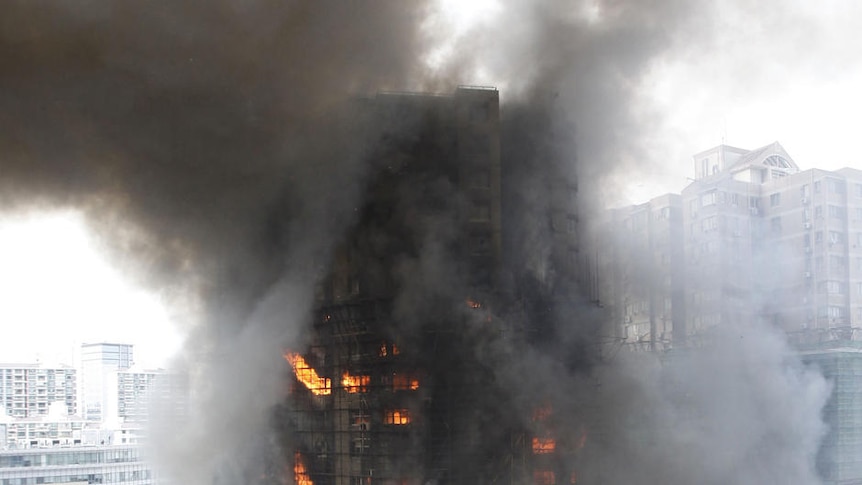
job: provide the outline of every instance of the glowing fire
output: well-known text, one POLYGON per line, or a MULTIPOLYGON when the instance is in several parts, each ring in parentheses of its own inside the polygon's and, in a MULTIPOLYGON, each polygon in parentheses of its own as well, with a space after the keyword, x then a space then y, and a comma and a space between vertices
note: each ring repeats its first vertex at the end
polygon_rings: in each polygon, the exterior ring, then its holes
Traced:
POLYGON ((553 438, 546 438, 534 437, 532 440, 532 449, 534 454, 549 454, 555 452, 556 443, 553 438))
POLYGON ((545 471, 539 470, 533 472, 534 480, 535 485, 555 485, 555 475, 553 471, 545 471))
POLYGON ((406 425, 410 423, 410 418, 408 409, 396 409, 394 410, 389 410, 385 411, 384 420, 385 424, 400 425, 406 425))
POLYGON ((393 374, 393 390, 417 390, 419 387, 419 383, 418 379, 408 375, 402 374, 393 374))
POLYGON ((368 387, 370 383, 371 378, 367 375, 352 376, 347 372, 343 373, 341 383, 343 388, 349 393, 364 393, 368 391, 368 387))
POLYGON ((482 304, 480 302, 467 298, 466 302, 469 307, 473 309, 477 309, 482 308, 482 304))
POLYGON ((297 451, 294 456, 295 460, 294 465, 294 476, 296 485, 313 485, 313 482, 310 478, 307 472, 304 460, 301 454, 297 451))
POLYGON ((385 357, 389 355, 399 355, 400 351, 396 344, 390 344, 386 341, 383 341, 380 346, 379 352, 378 353, 379 357, 385 357))
POLYGON ((319 377, 316 371, 308 365, 304 358, 300 355, 295 353, 288 353, 283 356, 290 364, 293 367, 296 378, 315 395, 329 395, 331 392, 331 382, 329 378, 319 377))

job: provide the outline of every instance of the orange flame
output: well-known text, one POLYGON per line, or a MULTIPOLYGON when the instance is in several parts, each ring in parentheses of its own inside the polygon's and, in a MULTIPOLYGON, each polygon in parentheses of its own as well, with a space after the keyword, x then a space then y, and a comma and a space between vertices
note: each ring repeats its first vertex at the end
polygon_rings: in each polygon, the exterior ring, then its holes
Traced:
POLYGON ((400 351, 395 343, 390 344, 386 341, 382 341, 381 345, 378 353, 379 357, 387 357, 390 353, 393 355, 399 355, 400 351), (389 349, 390 349, 391 347, 391 353, 389 349))
POLYGON ((355 376, 351 376, 348 372, 344 372, 341 381, 342 387, 349 393, 363 393, 368 392, 368 387, 370 383, 370 376, 366 375, 355 376))
POLYGON ((300 452, 296 451, 294 456, 295 460, 294 465, 294 476, 296 485, 314 485, 307 472, 305 465, 304 460, 300 452))
POLYGON ((554 452, 556 447, 556 441, 552 438, 546 438, 534 437, 532 440, 532 449, 534 454, 549 454, 554 452))
POLYGON ((418 379, 408 375, 402 374, 393 374, 393 390, 417 390, 419 387, 419 383, 418 379))
POLYGON ((538 470, 533 472, 534 481, 535 485, 555 485, 555 475, 553 471, 546 471, 538 470))
POLYGON ((296 378, 315 395, 329 395, 331 392, 331 382, 329 378, 319 377, 316 371, 310 367, 302 356, 296 353, 288 353, 283 356, 290 364, 293 367, 296 378))
POLYGON ((478 309, 482 308, 482 304, 480 302, 467 298, 466 302, 469 307, 473 309, 478 309))
POLYGON ((396 409, 394 410, 385 410, 384 421, 386 424, 399 425, 406 425, 410 423, 410 418, 408 409, 396 409))

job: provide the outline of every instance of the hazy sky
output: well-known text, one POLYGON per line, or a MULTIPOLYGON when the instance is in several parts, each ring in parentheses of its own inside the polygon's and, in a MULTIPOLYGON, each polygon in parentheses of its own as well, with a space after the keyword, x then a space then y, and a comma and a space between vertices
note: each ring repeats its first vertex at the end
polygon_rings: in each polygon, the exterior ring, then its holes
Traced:
MULTIPOLYGON (((684 26, 673 33, 673 45, 650 61, 648 72, 632 89, 638 92, 631 110, 641 121, 640 129, 645 136, 641 162, 649 173, 631 185, 623 199, 633 204, 668 191, 681 191, 693 174, 692 155, 722 143, 752 150, 778 140, 802 168, 836 169, 846 166, 862 167, 856 148, 858 116, 862 108, 862 3, 850 0, 748 2, 744 0, 691 2, 701 7, 683 21, 684 26)), ((503 8, 498 0, 475 1, 467 11, 458 0, 444 0, 443 20, 452 23, 454 32, 469 32, 469 24, 492 24, 503 8)), ((475 83, 500 86, 505 100, 507 82, 480 68, 475 83)), ((586 14, 595 19, 597 32, 601 30, 602 6, 615 3, 594 1, 586 14)), ((444 55, 458 46, 456 41, 446 44, 436 55, 444 55)))
MULTIPOLYGON (((641 155, 644 170, 624 190, 619 198, 636 203, 661 193, 680 190, 692 174, 691 155, 721 143, 752 149, 778 140, 801 167, 835 169, 845 166, 862 167, 856 151, 857 121, 862 105, 862 3, 852 0, 755 2, 740 1, 702 2, 710 10, 701 17, 692 17, 692 24, 667 52, 652 60, 648 74, 633 88, 638 94, 631 109, 639 117, 646 137, 641 155)), ((158 298, 134 287, 104 262, 74 212, 29 218, 5 216, 0 220, 0 322, 4 330, 0 343, 0 361, 31 361, 38 355, 44 360, 71 361, 73 348, 82 341, 108 340, 135 343, 139 363, 160 365, 179 344, 180 334, 172 329, 167 312, 158 298)), ((454 35, 428 55, 433 64, 458 49, 457 35, 468 35, 472 26, 492 23, 503 7, 494 0, 472 1, 444 0, 442 11, 430 27, 446 25, 454 35)), ((464 84, 498 85, 505 101, 507 83, 480 66, 464 84)), ((589 13, 601 28, 602 13, 598 1, 589 13)))

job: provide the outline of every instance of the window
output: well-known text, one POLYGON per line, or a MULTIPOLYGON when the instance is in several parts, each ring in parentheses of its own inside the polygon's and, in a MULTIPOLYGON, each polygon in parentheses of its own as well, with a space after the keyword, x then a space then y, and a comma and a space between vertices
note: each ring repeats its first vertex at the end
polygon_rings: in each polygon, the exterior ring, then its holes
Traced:
POLYGON ((823 232, 821 231, 817 231, 815 234, 815 243, 820 244, 823 242, 823 232))
POLYGON ((698 209, 698 200, 696 199, 692 199, 689 204, 690 212, 695 213, 698 209))
POLYGON ((364 393, 368 392, 368 387, 370 383, 371 379, 369 375, 350 375, 349 373, 345 372, 342 377, 342 387, 349 393, 364 393))
POLYGON ((845 186, 844 181, 836 179, 830 178, 827 181, 829 192, 839 194, 845 193, 845 186))
POLYGON ((809 193, 809 186, 808 184, 804 184, 801 188, 801 197, 804 198, 808 198, 810 194, 809 193))
POLYGON ((770 195, 770 203, 771 207, 774 207, 780 205, 781 194, 779 193, 775 193, 770 195))
POLYGON ((815 210, 814 215, 816 219, 820 219, 823 218, 823 207, 818 205, 818 206, 815 207, 815 210))
POLYGON ((352 411, 351 414, 351 426, 353 430, 360 431, 368 431, 370 424, 370 415, 363 411, 352 411))
POLYGON ((410 423, 410 418, 408 409, 395 409, 393 410, 386 410, 384 413, 384 423, 392 425, 406 425, 410 423))
POLYGON ((534 484, 537 485, 555 485, 555 475, 553 471, 542 471, 538 470, 533 472, 534 484))
POLYGON ((359 436, 352 439, 353 444, 352 449, 353 454, 358 455, 367 453, 370 443, 370 439, 366 436, 359 436))
POLYGON ((806 222, 811 220, 811 210, 807 207, 803 209, 803 220, 806 221, 806 222))
POLYGON ((828 207, 829 211, 829 216, 833 218, 844 218, 845 216, 845 211, 843 207, 833 205, 829 205, 828 207))
POLYGON ((731 193, 730 196, 730 205, 734 207, 737 207, 738 205, 738 194, 734 193, 731 193))
POLYGON ((397 374, 393 374, 392 380, 393 386, 393 390, 417 390, 419 387, 419 380, 414 376, 407 374, 399 374, 395 373, 397 374))
POLYGON ((845 266, 845 260, 843 256, 835 255, 830 255, 829 258, 830 269, 835 270, 843 270, 845 266))
POLYGON ((843 283, 838 281, 823 281, 818 284, 818 293, 837 294, 845 294, 846 289, 843 283))
POLYGON ((707 176, 709 173, 709 160, 708 158, 706 159, 702 159, 701 162, 701 170, 702 176, 707 176))
POLYGON ((817 194, 821 193, 821 182, 819 181, 815 181, 814 184, 814 193, 818 193, 817 194))
POLYGON ((714 205, 716 202, 716 193, 717 192, 713 191, 706 194, 704 194, 701 198, 701 205, 704 207, 711 205, 714 205))
POLYGON ((830 231, 829 234, 829 240, 830 244, 843 244, 844 242, 844 235, 842 232, 834 231, 830 231))
POLYGON ((781 217, 772 217, 770 223, 771 221, 771 229, 773 234, 780 234, 782 229, 781 221, 781 217))
POLYGON ((702 232, 707 233, 718 229, 718 220, 717 216, 713 216, 703 219, 702 224, 702 232))

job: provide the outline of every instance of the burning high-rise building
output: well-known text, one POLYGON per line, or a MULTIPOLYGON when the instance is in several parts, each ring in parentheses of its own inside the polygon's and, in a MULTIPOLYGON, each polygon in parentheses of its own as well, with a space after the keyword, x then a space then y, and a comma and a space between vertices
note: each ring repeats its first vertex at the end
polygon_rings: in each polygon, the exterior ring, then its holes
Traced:
MULTIPOLYGON (((505 189, 501 169, 501 123, 496 89, 463 86, 450 95, 384 93, 357 105, 380 130, 380 142, 370 156, 377 173, 370 176, 356 222, 338 246, 317 291, 313 330, 306 349, 290 349, 284 354, 293 372, 292 390, 279 417, 288 439, 296 483, 347 485, 373 483, 394 484, 494 482, 520 475, 544 483, 565 483, 552 477, 572 471, 559 471, 551 408, 536 397, 513 403, 493 369, 498 351, 488 344, 505 341, 510 345, 526 345, 534 331, 523 324, 525 315, 552 312, 556 295, 547 290, 549 280, 560 280, 567 267, 549 267, 529 286, 512 262, 518 244, 506 229, 507 218, 519 217, 518 209, 502 210, 505 189), (538 419, 532 406, 546 410, 538 419)), ((548 250, 550 259, 574 258, 576 235, 573 202, 575 186, 561 178, 548 182, 543 229, 555 234, 548 250)), ((580 435, 569 448, 577 449, 584 444, 580 435)))

